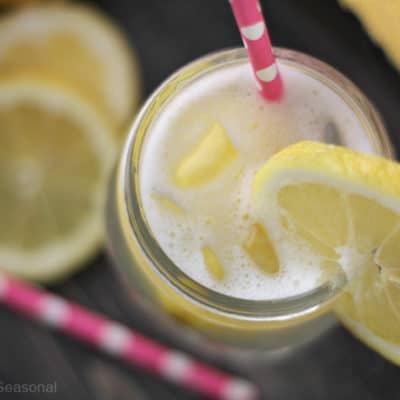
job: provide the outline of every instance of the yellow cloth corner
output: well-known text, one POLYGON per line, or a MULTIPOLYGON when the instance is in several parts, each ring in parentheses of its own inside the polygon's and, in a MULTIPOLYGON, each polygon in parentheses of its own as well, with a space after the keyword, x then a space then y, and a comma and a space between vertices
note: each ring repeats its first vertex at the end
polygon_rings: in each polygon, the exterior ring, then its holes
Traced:
POLYGON ((359 18, 369 32, 374 41, 384 49, 387 55, 400 70, 400 0, 339 0, 343 7, 353 11, 359 18))

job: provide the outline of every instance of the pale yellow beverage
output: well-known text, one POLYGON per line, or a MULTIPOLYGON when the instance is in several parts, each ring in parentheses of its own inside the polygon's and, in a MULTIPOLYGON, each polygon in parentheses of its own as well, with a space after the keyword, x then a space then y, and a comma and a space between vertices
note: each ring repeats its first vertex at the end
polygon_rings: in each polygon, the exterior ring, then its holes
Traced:
POLYGON ((139 301, 154 302, 147 310, 159 321, 165 311, 181 321, 172 328, 185 341, 184 323, 202 334, 197 338, 211 337, 219 344, 270 351, 304 341, 320 333, 329 325, 325 313, 343 283, 343 276, 325 275, 312 251, 297 251, 298 243, 289 240, 283 244, 285 257, 278 260, 264 228, 254 215, 250 198, 251 185, 256 171, 276 152, 291 144, 305 139, 340 144, 363 152, 389 156, 390 149, 379 120, 369 103, 347 80, 324 64, 295 52, 278 51, 278 65, 285 83, 285 95, 282 101, 275 103, 266 102, 257 92, 250 67, 243 52, 236 50, 209 56, 188 66, 166 82, 145 106, 134 127, 125 149, 111 198, 109 215, 110 243, 117 262, 127 274, 129 287, 134 290, 139 301))

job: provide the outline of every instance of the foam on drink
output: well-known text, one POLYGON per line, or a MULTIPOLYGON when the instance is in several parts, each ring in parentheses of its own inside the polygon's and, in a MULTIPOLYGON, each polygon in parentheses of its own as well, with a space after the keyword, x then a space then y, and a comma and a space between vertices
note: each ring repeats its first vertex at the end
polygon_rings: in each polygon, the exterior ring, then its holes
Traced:
POLYGON ((251 257, 245 244, 251 232, 258 223, 253 217, 249 196, 254 174, 274 153, 294 142, 307 139, 323 141, 335 139, 341 144, 359 151, 374 153, 374 149, 354 111, 332 90, 314 78, 287 65, 281 63, 279 67, 285 83, 285 96, 280 103, 268 103, 255 91, 251 68, 244 62, 217 69, 199 78, 169 100, 152 124, 150 133, 143 144, 140 166, 141 195, 145 214, 152 231, 166 254, 182 271, 205 286, 231 296, 248 299, 276 299, 302 293, 315 287, 321 280, 319 261, 306 248, 299 252, 294 247, 299 245, 288 240, 284 259, 280 259, 279 273, 269 273, 255 264, 257 257, 251 257), (196 165, 202 165, 203 170, 200 179, 196 165), (301 261, 298 257, 299 253, 305 256, 301 261))

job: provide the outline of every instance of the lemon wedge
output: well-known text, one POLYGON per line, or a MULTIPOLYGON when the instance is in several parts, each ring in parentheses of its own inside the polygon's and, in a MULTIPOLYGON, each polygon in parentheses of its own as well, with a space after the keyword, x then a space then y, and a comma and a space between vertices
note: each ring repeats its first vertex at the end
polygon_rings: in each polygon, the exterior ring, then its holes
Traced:
POLYGON ((267 230, 279 256, 283 248, 280 244, 282 240, 292 240, 306 244, 306 248, 320 260, 321 269, 328 265, 331 270, 336 268, 345 272, 349 282, 335 305, 336 312, 345 325, 361 340, 393 362, 400 364, 400 165, 381 158, 355 152, 345 148, 313 142, 301 142, 287 148, 273 156, 256 174, 252 190, 252 200, 257 218, 267 230))
POLYGON ((61 82, 77 90, 93 104, 97 106, 100 112, 114 124, 119 132, 132 116, 139 99, 139 79, 136 58, 119 29, 102 14, 94 9, 86 6, 67 3, 56 3, 29 7, 11 12, 0 20, 0 76, 15 75, 32 76, 61 82))
POLYGON ((223 265, 222 265, 214 251, 208 246, 204 246, 202 249, 202 253, 205 265, 210 274, 212 275, 215 280, 219 281, 224 279, 225 275, 225 271, 223 265))
POLYGON ((224 171, 229 164, 237 157, 237 152, 230 140, 225 130, 217 121, 204 133, 201 139, 191 151, 186 155, 182 159, 177 167, 175 175, 175 183, 178 187, 185 188, 191 188, 203 185, 211 181, 224 171))
POLYGON ((93 107, 74 92, 68 92, 41 81, 14 79, 0 82, 0 263, 1 267, 23 278, 46 282, 64 277, 83 265, 103 243, 103 229, 102 218, 106 185, 116 152, 116 143, 112 130, 93 107))

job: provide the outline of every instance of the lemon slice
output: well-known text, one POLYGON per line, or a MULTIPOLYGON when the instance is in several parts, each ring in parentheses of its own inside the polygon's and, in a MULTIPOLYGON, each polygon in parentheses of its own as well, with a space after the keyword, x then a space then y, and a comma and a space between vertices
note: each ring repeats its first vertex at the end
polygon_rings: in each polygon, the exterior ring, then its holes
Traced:
POLYGON ((400 34, 400 0, 394 0, 386 1, 378 0, 339 0, 343 6, 354 12, 365 26, 373 39, 378 45, 382 46, 388 56, 399 69, 400 67, 400 48, 398 39, 400 34))
POLYGON ((116 144, 111 130, 94 109, 74 93, 63 91, 46 83, 20 79, 0 82, 0 266, 24 278, 45 282, 61 278, 81 266, 99 247, 103 239, 102 217, 106 184, 116 153, 116 144))
POLYGON ((136 59, 119 29, 102 14, 90 7, 66 3, 68 4, 49 4, 25 8, 6 15, 0 21, 0 76, 15 75, 19 73, 25 76, 28 74, 64 82, 84 94, 106 116, 119 128, 129 120, 137 104, 139 96, 139 80, 136 59))
POLYGON ((389 359, 400 365, 400 165, 387 160, 335 146, 310 142, 303 142, 287 148, 270 159, 257 173, 254 180, 252 199, 257 217, 268 231, 279 256, 283 250, 280 243, 285 240, 293 240, 303 245, 295 248, 310 252, 320 263, 321 269, 327 268, 330 274, 336 270, 345 272, 348 278, 348 285, 336 304, 337 313, 346 326, 360 339, 389 359))

